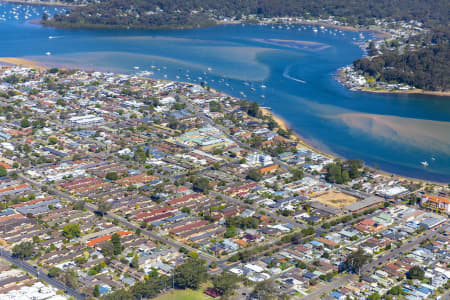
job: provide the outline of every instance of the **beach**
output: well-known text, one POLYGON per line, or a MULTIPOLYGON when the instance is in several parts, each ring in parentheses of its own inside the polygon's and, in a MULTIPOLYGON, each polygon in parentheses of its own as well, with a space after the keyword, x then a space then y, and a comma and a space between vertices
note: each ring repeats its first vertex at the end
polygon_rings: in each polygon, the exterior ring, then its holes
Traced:
MULTIPOLYGON (((295 140, 299 145, 297 146, 301 147, 306 148, 334 160, 336 157, 328 153, 325 153, 319 150, 306 142, 300 134, 296 132, 293 132, 294 135, 293 140, 295 140)), ((289 123, 281 117, 273 113, 273 112, 266 108, 260 108, 261 111, 264 116, 269 115, 274 119, 281 129, 286 130, 286 132, 289 128, 290 130, 289 123)))
POLYGON ((400 90, 390 90, 382 89, 362 88, 356 88, 357 91, 364 92, 372 93, 389 94, 409 94, 428 95, 446 97, 450 97, 450 91, 429 91, 420 89, 400 90))
POLYGON ((42 65, 34 61, 21 58, 9 57, 0 57, 0 63, 15 65, 28 68, 33 68, 43 70, 47 69, 48 67, 42 65))

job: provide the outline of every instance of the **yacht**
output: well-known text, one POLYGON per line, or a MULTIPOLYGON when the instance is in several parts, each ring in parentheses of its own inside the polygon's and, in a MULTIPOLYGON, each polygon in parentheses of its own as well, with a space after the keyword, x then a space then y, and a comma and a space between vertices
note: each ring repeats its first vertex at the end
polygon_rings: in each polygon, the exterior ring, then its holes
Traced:
POLYGON ((48 56, 52 55, 51 54, 51 52, 46 52, 45 54, 48 56))
POLYGON ((427 167, 429 165, 427 161, 424 161, 420 163, 425 167, 427 167))

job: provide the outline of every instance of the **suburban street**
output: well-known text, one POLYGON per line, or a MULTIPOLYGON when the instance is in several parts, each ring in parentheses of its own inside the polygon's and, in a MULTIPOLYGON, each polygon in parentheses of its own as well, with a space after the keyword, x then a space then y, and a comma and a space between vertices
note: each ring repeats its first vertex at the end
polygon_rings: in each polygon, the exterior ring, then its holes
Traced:
POLYGON ((75 290, 67 286, 62 282, 50 277, 44 272, 41 271, 37 268, 20 259, 13 257, 10 252, 0 248, 0 256, 7 260, 11 263, 16 265, 27 272, 58 289, 63 290, 69 295, 74 297, 79 300, 85 299, 84 295, 79 293, 75 290))
MULTIPOLYGON (((132 223, 128 221, 124 218, 116 215, 116 214, 108 212, 104 217, 113 220, 118 220, 120 224, 130 229, 135 231, 139 228, 142 234, 177 249, 183 247, 191 251, 198 253, 200 257, 204 259, 209 263, 215 260, 215 257, 212 256, 197 250, 172 239, 164 237, 158 234, 152 232, 146 229, 140 228, 140 226, 132 223)), ((56 189, 51 189, 54 194, 59 197, 67 201, 73 202, 77 201, 69 195, 56 189)), ((35 181, 29 179, 21 175, 19 175, 20 178, 31 185, 41 188, 42 186, 41 184, 35 181)), ((85 203, 85 207, 92 212, 97 212, 97 207, 90 203, 85 203)))
POLYGON ((384 264, 392 259, 397 259, 398 257, 406 252, 410 251, 415 248, 423 241, 439 232, 433 231, 426 231, 424 234, 414 239, 409 240, 409 242, 404 244, 400 247, 392 250, 385 254, 380 256, 368 264, 364 265, 361 269, 361 274, 367 274, 369 273, 378 266, 384 264))
POLYGON ((351 280, 355 280, 356 276, 352 274, 348 274, 336 279, 331 282, 324 285, 316 289, 311 293, 305 296, 301 297, 301 299, 309 300, 313 300, 318 299, 324 294, 331 292, 333 289, 341 287, 348 283, 351 280))

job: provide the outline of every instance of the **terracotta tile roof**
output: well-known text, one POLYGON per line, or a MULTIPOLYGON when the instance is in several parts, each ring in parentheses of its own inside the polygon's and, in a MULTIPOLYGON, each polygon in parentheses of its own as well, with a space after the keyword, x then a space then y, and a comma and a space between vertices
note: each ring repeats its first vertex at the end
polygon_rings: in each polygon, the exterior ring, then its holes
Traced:
MULTIPOLYGON (((87 243, 88 246, 94 246, 99 243, 101 243, 107 241, 111 239, 112 235, 107 235, 93 239, 88 242, 87 243)), ((116 233, 119 235, 122 236, 128 235, 133 233, 130 231, 120 231, 116 233)))
POLYGON ((425 196, 429 202, 430 201, 436 203, 443 203, 450 204, 450 200, 447 198, 439 196, 425 195, 425 196))

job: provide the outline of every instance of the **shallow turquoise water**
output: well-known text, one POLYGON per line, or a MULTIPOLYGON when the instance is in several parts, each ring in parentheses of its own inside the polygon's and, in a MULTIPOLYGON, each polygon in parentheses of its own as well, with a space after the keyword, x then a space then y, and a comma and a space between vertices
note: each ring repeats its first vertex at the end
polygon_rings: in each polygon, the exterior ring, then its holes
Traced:
POLYGON ((295 26, 290 29, 266 26, 246 26, 234 25, 183 31, 154 31, 60 30, 27 23, 48 8, 34 7, 35 13, 26 21, 23 16, 27 7, 3 3, 0 7, 0 18, 4 13, 8 20, 0 20, 0 33, 2 37, 0 56, 14 56, 31 58, 56 65, 128 73, 136 73, 135 66, 155 73, 154 77, 194 82, 207 81, 210 86, 236 96, 258 101, 261 105, 272 107, 273 112, 287 120, 293 128, 312 144, 322 150, 348 158, 360 158, 370 165, 378 164, 382 170, 407 176, 450 183, 450 98, 412 95, 379 95, 349 91, 334 80, 333 76, 338 68, 348 64, 364 53, 354 42, 362 40, 358 33, 330 30, 314 33, 311 27, 295 26), (10 18, 13 7, 17 7, 18 19, 10 18), (425 168, 419 162, 427 160, 429 167, 425 168), (45 52, 52 52, 51 56, 46 56, 45 52))

